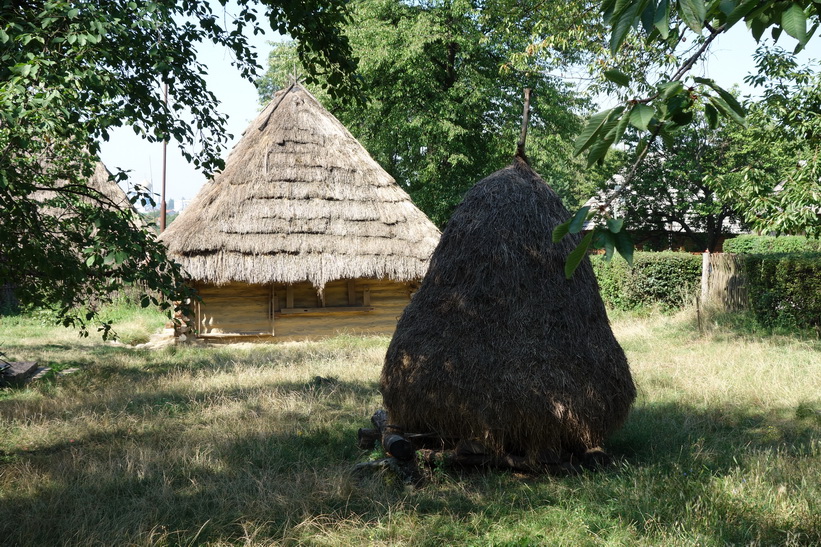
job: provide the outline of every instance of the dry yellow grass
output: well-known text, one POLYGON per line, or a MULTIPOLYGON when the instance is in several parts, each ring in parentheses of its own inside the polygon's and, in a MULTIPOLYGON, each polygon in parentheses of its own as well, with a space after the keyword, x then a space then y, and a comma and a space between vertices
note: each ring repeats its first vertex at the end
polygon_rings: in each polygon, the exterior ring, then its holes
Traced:
POLYGON ((702 337, 687 315, 643 318, 620 317, 613 326, 631 361, 640 396, 625 428, 607 446, 620 462, 607 472, 564 478, 522 477, 504 473, 457 474, 438 470, 427 487, 411 491, 387 477, 353 477, 349 469, 367 456, 354 447, 356 433, 380 404, 377 382, 388 339, 345 336, 319 342, 142 350, 76 338, 75 333, 39 326, 36 322, 1 319, 2 349, 12 358, 81 369, 76 374, 47 380, 24 389, 0 390, 0 537, 14 545, 103 544, 132 545, 262 545, 285 544, 336 545, 486 545, 638 545, 809 544, 821 542, 821 373, 821 346, 818 341, 793 337, 757 337, 716 327, 702 337))

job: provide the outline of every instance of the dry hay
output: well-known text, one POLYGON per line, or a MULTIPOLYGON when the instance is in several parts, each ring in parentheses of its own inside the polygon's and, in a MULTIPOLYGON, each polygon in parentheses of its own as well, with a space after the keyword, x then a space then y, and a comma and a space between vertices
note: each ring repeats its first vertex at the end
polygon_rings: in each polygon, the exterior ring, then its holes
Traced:
POLYGON ((432 433, 444 439, 479 442, 491 452, 521 455, 534 461, 559 462, 601 445, 606 437, 623 423, 636 394, 625 355, 613 336, 590 263, 585 259, 571 280, 566 280, 563 269, 566 257, 580 239, 574 235, 555 245, 551 240, 552 229, 570 216, 557 194, 524 162, 520 160, 484 179, 471 189, 452 217, 432 257, 427 275, 400 320, 386 356, 380 386, 391 423, 407 432, 432 433))

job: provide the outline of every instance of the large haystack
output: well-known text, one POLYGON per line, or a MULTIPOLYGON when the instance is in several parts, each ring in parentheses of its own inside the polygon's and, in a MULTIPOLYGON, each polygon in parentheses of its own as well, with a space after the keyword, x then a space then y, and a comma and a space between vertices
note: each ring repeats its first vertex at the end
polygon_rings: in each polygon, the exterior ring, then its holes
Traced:
POLYGON ((580 239, 572 236, 555 245, 551 240, 552 229, 570 216, 555 192, 524 162, 517 159, 514 165, 494 173, 473 187, 455 212, 443 234, 423 283, 400 319, 386 357, 380 384, 390 422, 407 432, 432 433, 444 439, 478 441, 491 451, 525 456, 533 461, 558 462, 597 446, 624 421, 636 394, 625 355, 613 336, 589 261, 585 259, 571 280, 566 280, 563 269, 566 257, 580 239))
POLYGON ((206 302, 197 321, 202 333, 330 334, 335 329, 353 325, 353 330, 392 333, 397 318, 423 274, 440 232, 336 118, 327 111, 304 89, 296 84, 279 92, 248 128, 226 162, 225 170, 210 181, 161 237, 172 256, 190 273, 206 302), (349 319, 319 325, 318 315, 346 313, 349 319), (380 294, 395 299, 389 307, 377 305, 380 294), (300 322, 296 315, 313 320, 300 322))

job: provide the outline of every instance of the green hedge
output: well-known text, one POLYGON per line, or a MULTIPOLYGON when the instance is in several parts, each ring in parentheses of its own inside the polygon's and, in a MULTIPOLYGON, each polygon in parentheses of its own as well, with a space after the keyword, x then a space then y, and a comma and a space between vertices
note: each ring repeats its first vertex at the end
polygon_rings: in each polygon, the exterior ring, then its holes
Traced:
POLYGON ((724 252, 742 254, 767 254, 821 252, 821 239, 811 239, 801 236, 771 236, 741 235, 734 238, 726 240, 723 245, 724 252))
POLYGON ((751 307, 757 319, 766 326, 798 327, 802 328, 821 327, 821 253, 786 255, 749 255, 745 257, 751 307))
POLYGON ((612 308, 626 310, 652 306, 659 306, 667 310, 680 308, 696 293, 700 284, 702 256, 685 253, 673 252, 635 252, 634 257, 634 267, 630 268, 622 258, 616 257, 606 263, 601 256, 590 256, 605 304, 612 308))

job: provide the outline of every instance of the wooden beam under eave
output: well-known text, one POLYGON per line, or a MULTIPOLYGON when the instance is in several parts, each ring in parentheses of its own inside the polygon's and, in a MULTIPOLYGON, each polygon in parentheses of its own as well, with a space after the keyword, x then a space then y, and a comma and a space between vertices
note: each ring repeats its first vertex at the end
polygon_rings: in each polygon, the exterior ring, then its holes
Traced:
POLYGON ((274 289, 274 285, 275 284, 271 283, 271 299, 268 303, 268 316, 271 321, 271 336, 276 335, 276 325, 274 325, 276 320, 274 319, 276 308, 277 302, 276 297, 277 295, 274 289))
POLYGON ((348 306, 356 306, 356 288, 354 279, 349 279, 347 282, 347 290, 348 306))

